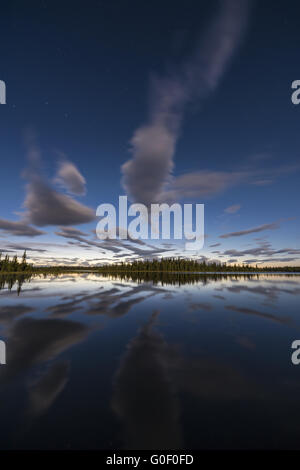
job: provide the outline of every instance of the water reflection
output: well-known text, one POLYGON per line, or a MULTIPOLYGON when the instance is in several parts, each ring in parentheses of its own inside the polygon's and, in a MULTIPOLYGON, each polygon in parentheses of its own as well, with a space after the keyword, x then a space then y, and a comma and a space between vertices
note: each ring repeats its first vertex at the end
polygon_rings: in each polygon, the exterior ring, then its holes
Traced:
POLYGON ((291 322, 290 318, 286 317, 280 317, 270 314, 262 312, 252 309, 243 307, 239 307, 232 305, 226 305, 225 308, 232 311, 248 315, 255 315, 262 318, 285 324, 287 324, 291 322))
POLYGON ((7 355, 7 366, 1 370, 0 381, 11 379, 17 374, 26 372, 29 368, 37 364, 46 363, 53 360, 67 349, 81 341, 87 336, 89 330, 88 327, 81 323, 68 320, 50 319, 40 319, 27 317, 19 320, 10 327, 6 333, 7 355))
POLYGON ((1 449, 17 448, 178 449, 241 448, 299 448, 300 426, 300 409, 297 396, 300 390, 299 371, 290 361, 290 345, 299 335, 300 320, 299 315, 300 277, 296 275, 207 275, 154 273, 152 279, 139 276, 103 276, 91 273, 25 278, 10 277, 1 280, 0 305, 0 337, 7 343, 7 366, 0 366, 0 389, 1 449))
POLYGON ((51 406, 62 391, 67 383, 70 369, 70 361, 58 361, 50 366, 37 380, 33 381, 29 388, 28 408, 26 413, 30 419, 46 412, 51 406))
POLYGON ((16 284, 17 286, 17 293, 19 294, 21 291, 22 286, 25 281, 29 282, 33 275, 29 274, 4 274, 6 275, 0 274, 0 290, 1 290, 7 287, 7 288, 10 292, 16 284))
POLYGON ((123 432, 126 449, 178 449, 182 447, 182 433, 179 421, 179 400, 170 374, 171 370, 170 365, 173 356, 172 351, 161 334, 154 329, 159 312, 153 313, 149 320, 139 331, 136 337, 131 340, 126 347, 126 351, 120 362, 114 381, 114 391, 112 405, 114 410, 121 420, 124 428, 123 432))
MULTIPOLYGON (((254 398, 257 391, 255 385, 239 370, 226 363, 221 359, 198 357, 186 357, 180 347, 168 344, 163 335, 155 329, 159 313, 157 310, 133 339, 126 345, 126 351, 122 357, 114 381, 114 390, 112 404, 113 409, 120 419, 123 427, 123 440, 125 449, 180 449, 185 447, 182 418, 185 410, 181 405, 180 396, 185 393, 190 401, 192 397, 201 403, 205 401, 209 404, 254 398)), ((202 413, 198 417, 204 419, 202 413)), ((201 428, 201 421, 197 424, 201 428)))
MULTIPOLYGON (((175 286, 199 284, 205 285, 211 281, 230 280, 234 282, 242 280, 253 281, 267 277, 277 279, 281 276, 277 274, 261 274, 247 273, 243 274, 213 273, 195 273, 191 272, 187 273, 173 272, 133 272, 129 273, 123 272, 116 274, 107 274, 109 273, 93 274, 99 278, 105 278, 114 281, 118 280, 127 281, 132 281, 138 283, 150 283, 154 285, 158 284, 165 285, 177 285, 175 286)), ((76 277, 88 279, 92 277, 89 273, 65 274, 54 274, 50 275, 42 274, 6 274, 4 275, 0 273, 0 291, 6 288, 10 291, 16 286, 19 294, 25 281, 26 283, 33 279, 46 279, 48 283, 59 279, 61 283, 64 280, 68 282, 76 282, 76 277)), ((240 292, 240 287, 232 287, 231 291, 240 292)), ((289 278, 297 277, 297 274, 284 274, 289 278)), ((271 288, 270 293, 270 298, 273 298, 271 288)))

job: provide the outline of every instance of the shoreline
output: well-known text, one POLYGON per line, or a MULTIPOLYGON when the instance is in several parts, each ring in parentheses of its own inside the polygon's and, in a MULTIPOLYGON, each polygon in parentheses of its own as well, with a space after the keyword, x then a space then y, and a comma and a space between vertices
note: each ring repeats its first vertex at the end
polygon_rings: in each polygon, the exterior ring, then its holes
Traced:
POLYGON ((113 271, 105 270, 105 271, 89 269, 90 270, 84 270, 78 269, 61 271, 59 270, 51 272, 50 270, 54 268, 42 268, 41 271, 16 271, 0 272, 0 276, 3 275, 23 275, 46 274, 64 274, 81 273, 104 274, 116 274, 123 273, 121 274, 144 273, 156 273, 179 274, 194 274, 205 275, 209 274, 214 275, 220 274, 225 275, 254 275, 271 274, 300 275, 300 267, 298 271, 177 271, 157 270, 153 271, 139 270, 111 270, 113 271))

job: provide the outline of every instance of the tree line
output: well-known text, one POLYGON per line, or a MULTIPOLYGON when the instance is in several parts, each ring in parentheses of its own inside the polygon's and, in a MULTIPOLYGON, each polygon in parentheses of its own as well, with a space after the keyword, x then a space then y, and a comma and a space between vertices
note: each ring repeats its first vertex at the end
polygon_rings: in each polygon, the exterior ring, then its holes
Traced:
POLYGON ((121 262, 117 264, 103 266, 98 268, 100 271, 109 273, 120 272, 159 272, 204 273, 215 273, 232 272, 237 273, 266 272, 300 272, 300 267, 292 267, 288 266, 282 267, 260 267, 256 266, 231 264, 201 261, 192 259, 174 258, 160 258, 162 259, 144 260, 136 260, 129 263, 121 262))
POLYGON ((26 250, 25 250, 21 259, 21 261, 19 261, 17 255, 14 255, 11 259, 7 253, 4 258, 2 252, 0 252, 0 272, 6 272, 4 273, 15 272, 22 272, 27 271, 31 269, 31 264, 30 266, 27 262, 27 257, 26 250))
POLYGON ((153 273, 157 272, 178 273, 257 273, 269 272, 274 273, 279 272, 292 273, 296 273, 300 272, 300 267, 285 266, 283 267, 268 267, 255 266, 244 264, 243 265, 212 262, 200 261, 196 259, 172 258, 166 258, 146 260, 142 259, 129 262, 122 262, 111 264, 92 266, 36 266, 27 263, 26 249, 20 261, 15 254, 11 259, 7 254, 4 258, 0 252, 0 272, 6 273, 19 272, 45 274, 56 274, 70 272, 95 272, 112 274, 117 273, 153 273))

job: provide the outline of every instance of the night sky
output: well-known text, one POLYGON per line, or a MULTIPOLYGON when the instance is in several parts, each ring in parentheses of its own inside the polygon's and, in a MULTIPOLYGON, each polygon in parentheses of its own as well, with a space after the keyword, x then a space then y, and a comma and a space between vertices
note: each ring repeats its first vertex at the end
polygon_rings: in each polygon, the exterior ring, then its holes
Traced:
POLYGON ((57 2, 59 1, 11 1, 1 5, 0 28, 0 79, 6 83, 6 104, 0 106, 1 204, 0 221, 0 247, 4 253, 20 255, 25 247, 30 261, 39 264, 90 264, 166 256, 183 256, 237 263, 245 262, 266 265, 300 265, 299 229, 300 137, 300 107, 291 102, 291 83, 300 78, 300 7, 298 1, 241 0, 201 1, 154 0, 150 2, 123 0, 57 2), (184 251, 184 241, 165 240, 132 242, 119 240, 102 242, 95 235, 97 206, 102 203, 118 204, 118 196, 126 194, 131 202, 148 204, 156 202, 205 203, 205 246, 200 252, 192 253, 184 251))

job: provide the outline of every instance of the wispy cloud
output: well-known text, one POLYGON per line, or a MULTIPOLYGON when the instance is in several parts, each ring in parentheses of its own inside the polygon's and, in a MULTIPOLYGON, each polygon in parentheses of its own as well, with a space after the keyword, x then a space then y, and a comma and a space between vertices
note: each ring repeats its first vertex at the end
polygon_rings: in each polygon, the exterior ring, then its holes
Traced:
POLYGON ((46 249, 44 249, 40 247, 32 247, 25 244, 24 244, 11 243, 7 245, 7 247, 13 249, 11 250, 23 251, 27 250, 26 251, 43 253, 49 251, 46 249))
POLYGON ((241 206, 240 204, 237 204, 230 206, 225 209, 224 212, 228 214, 234 214, 238 212, 240 210, 241 206))
POLYGON ((298 260, 298 257, 294 255, 300 255, 300 249, 288 247, 277 249, 273 248, 271 244, 265 240, 261 240, 256 247, 243 249, 245 250, 230 249, 223 252, 223 255, 228 256, 232 256, 242 258, 246 256, 255 256, 255 258, 243 259, 242 262, 249 264, 256 264, 270 262, 282 262, 286 263, 298 260), (277 257, 277 255, 282 255, 281 257, 277 257))
POLYGON ((140 257, 144 257, 148 259, 164 254, 164 253, 173 251, 173 248, 155 247, 148 244, 141 240, 131 240, 130 237, 126 240, 116 239, 110 239, 102 240, 87 238, 84 233, 79 230, 72 227, 61 227, 61 230, 54 233, 57 235, 64 238, 76 240, 79 247, 92 247, 100 249, 103 253, 107 251, 118 254, 118 258, 133 255, 139 255, 140 257))
POLYGON ((197 172, 184 174, 172 180, 165 191, 161 193, 160 197, 162 200, 173 201, 187 198, 210 197, 215 195, 237 185, 247 182, 252 175, 250 172, 231 171, 233 172, 203 170, 197 172))
POLYGON ((273 263, 287 263, 295 261, 300 261, 300 258, 298 257, 277 258, 275 258, 274 256, 274 258, 254 259, 248 259, 244 261, 247 264, 254 264, 273 263))
POLYGON ((240 231, 227 233, 219 236, 224 239, 234 237, 238 237, 246 235, 253 233, 261 232, 267 230, 274 230, 279 228, 280 227, 280 223, 279 221, 275 222, 274 223, 261 225, 256 227, 240 231))
POLYGON ((277 250, 272 248, 272 245, 269 243, 264 243, 259 246, 252 248, 248 248, 244 250, 240 250, 232 249, 224 251, 223 255, 238 256, 252 255, 257 256, 269 256, 278 254, 285 255, 283 254, 291 255, 300 254, 300 249, 289 248, 289 247, 277 250))
MULTIPOLYGON (((176 72, 159 78, 152 78, 151 95, 151 105, 149 122, 136 130, 131 141, 133 157, 122 166, 123 185, 131 199, 148 205, 156 201, 161 201, 166 195, 166 185, 170 182, 174 165, 174 155, 186 106, 195 98, 202 100, 216 89, 225 71, 240 43, 247 24, 250 2, 246 0, 224 0, 221 4, 220 11, 213 21, 194 53, 176 72)), ((180 189, 187 181, 186 174, 182 180, 178 179, 171 191, 175 191, 177 196, 180 189)), ((228 184, 227 180, 232 178, 228 172, 225 177, 225 181, 218 181, 218 187, 228 184)), ((204 188, 201 193, 212 192, 203 178, 204 188)), ((210 179, 219 178, 214 173, 210 179)))

